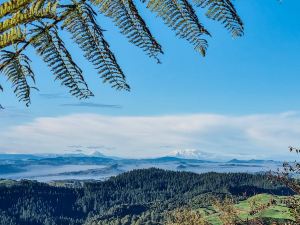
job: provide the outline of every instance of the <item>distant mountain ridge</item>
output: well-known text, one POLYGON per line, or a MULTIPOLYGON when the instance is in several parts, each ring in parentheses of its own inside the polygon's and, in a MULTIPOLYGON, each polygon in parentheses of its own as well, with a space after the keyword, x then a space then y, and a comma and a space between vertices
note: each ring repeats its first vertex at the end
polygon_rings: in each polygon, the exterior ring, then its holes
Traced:
POLYGON ((0 159, 3 160, 19 159, 25 159, 40 158, 40 156, 33 154, 15 154, 1 153, 0 155, 0 159))
POLYGON ((230 163, 252 163, 256 164, 269 163, 279 163, 279 162, 272 160, 259 160, 255 159, 245 160, 233 159, 227 162, 230 163))
POLYGON ((126 160, 154 161, 160 162, 169 161, 174 161, 207 162, 215 162, 238 163, 253 163, 257 164, 266 163, 277 163, 280 161, 270 160, 265 160, 255 159, 245 160, 235 158, 227 161, 221 161, 213 159, 213 154, 192 149, 185 149, 181 150, 177 150, 173 151, 165 156, 150 158, 132 159, 134 158, 123 158, 112 156, 108 156, 98 151, 96 151, 89 153, 75 153, 53 154, 18 154, 0 153, 0 160, 42 160, 49 159, 49 160, 53 159, 74 158, 100 158, 114 160, 126 160))
POLYGON ((202 154, 197 151, 183 151, 175 153, 171 156, 166 156, 154 158, 135 159, 125 158, 119 158, 105 155, 100 152, 94 152, 87 154, 80 152, 76 153, 58 154, 0 154, 0 178, 15 179, 26 179, 43 181, 64 180, 74 179, 75 180, 104 180, 124 172, 137 169, 156 168, 164 169, 174 171, 183 171, 197 173, 213 172, 230 173, 236 172, 259 173, 276 169, 282 165, 270 160, 241 160, 235 159, 228 161, 216 161, 205 159, 202 154))

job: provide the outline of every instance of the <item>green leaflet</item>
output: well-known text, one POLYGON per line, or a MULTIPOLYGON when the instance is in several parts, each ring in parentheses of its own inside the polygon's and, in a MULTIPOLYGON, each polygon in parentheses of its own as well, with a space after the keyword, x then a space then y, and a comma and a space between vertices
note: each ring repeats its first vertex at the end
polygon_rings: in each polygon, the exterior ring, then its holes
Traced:
POLYGON ((18 11, 25 6, 28 5, 34 1, 35 0, 9 0, 11 1, 4 2, 4 3, 0 5, 0 18, 1 18, 8 15, 18 11))

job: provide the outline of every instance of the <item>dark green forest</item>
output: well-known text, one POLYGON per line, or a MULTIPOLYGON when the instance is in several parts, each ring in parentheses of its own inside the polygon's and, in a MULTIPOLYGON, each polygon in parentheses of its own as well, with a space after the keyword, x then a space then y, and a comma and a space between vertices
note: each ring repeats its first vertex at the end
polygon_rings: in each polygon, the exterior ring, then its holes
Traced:
POLYGON ((144 224, 164 224, 168 212, 177 208, 184 207, 196 208, 209 206, 212 198, 224 198, 229 195, 236 201, 245 199, 259 193, 267 193, 279 195, 291 195, 291 191, 283 186, 270 181, 267 175, 238 173, 216 173, 196 174, 188 172, 175 172, 152 168, 150 169, 134 170, 109 179, 105 181, 88 181, 82 182, 70 181, 46 183, 25 180, 19 181, 13 181, 1 180, 0 185, 0 225, 62 225, 123 224, 133 225, 144 224))

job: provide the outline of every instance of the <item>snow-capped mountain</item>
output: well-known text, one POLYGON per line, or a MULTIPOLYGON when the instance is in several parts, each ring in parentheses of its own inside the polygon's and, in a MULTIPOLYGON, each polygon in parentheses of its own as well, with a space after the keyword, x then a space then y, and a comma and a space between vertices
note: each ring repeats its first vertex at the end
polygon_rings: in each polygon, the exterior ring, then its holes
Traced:
POLYGON ((94 151, 89 154, 88 155, 88 156, 93 157, 108 157, 106 156, 102 153, 98 151, 94 151))
POLYGON ((178 150, 175 150, 168 154, 170 155, 167 156, 178 157, 176 158, 193 159, 197 159, 201 160, 214 159, 215 157, 215 155, 211 153, 200 151, 196 149, 182 149, 178 150))

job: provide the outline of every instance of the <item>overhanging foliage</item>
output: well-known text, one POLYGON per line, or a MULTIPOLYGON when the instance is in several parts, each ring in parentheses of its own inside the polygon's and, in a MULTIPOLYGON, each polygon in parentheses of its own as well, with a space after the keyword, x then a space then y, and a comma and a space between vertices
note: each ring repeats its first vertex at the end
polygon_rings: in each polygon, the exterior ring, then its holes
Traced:
MULTIPOLYGON (((91 62, 104 82, 110 83, 112 87, 121 90, 130 90, 123 72, 103 35, 103 31, 96 21, 96 9, 102 14, 112 19, 115 24, 131 43, 139 47, 150 57, 160 62, 158 57, 163 53, 161 45, 156 41, 136 7, 137 2, 130 0, 9 0, 0 5, 0 45, 1 51, 0 72, 11 81, 16 95, 20 101, 24 101, 27 107, 30 103, 30 92, 32 88, 28 81, 28 76, 34 80, 34 74, 30 66, 30 60, 26 53, 27 47, 33 47, 55 75, 55 79, 60 80, 62 85, 66 86, 71 94, 81 99, 88 98, 93 95, 84 79, 83 72, 76 63, 67 49, 61 37, 60 29, 64 29, 70 33, 73 40, 82 50, 86 59, 91 62)), ((234 37, 242 36, 244 29, 243 24, 234 6, 230 0, 195 0, 191 3, 187 0, 141 0, 149 9, 164 21, 166 25, 173 29, 178 37, 185 39, 200 53, 205 56, 208 45, 207 38, 210 34, 198 17, 193 5, 207 9, 206 16, 223 24, 234 37)), ((0 91, 4 90, 0 84, 0 91)))

